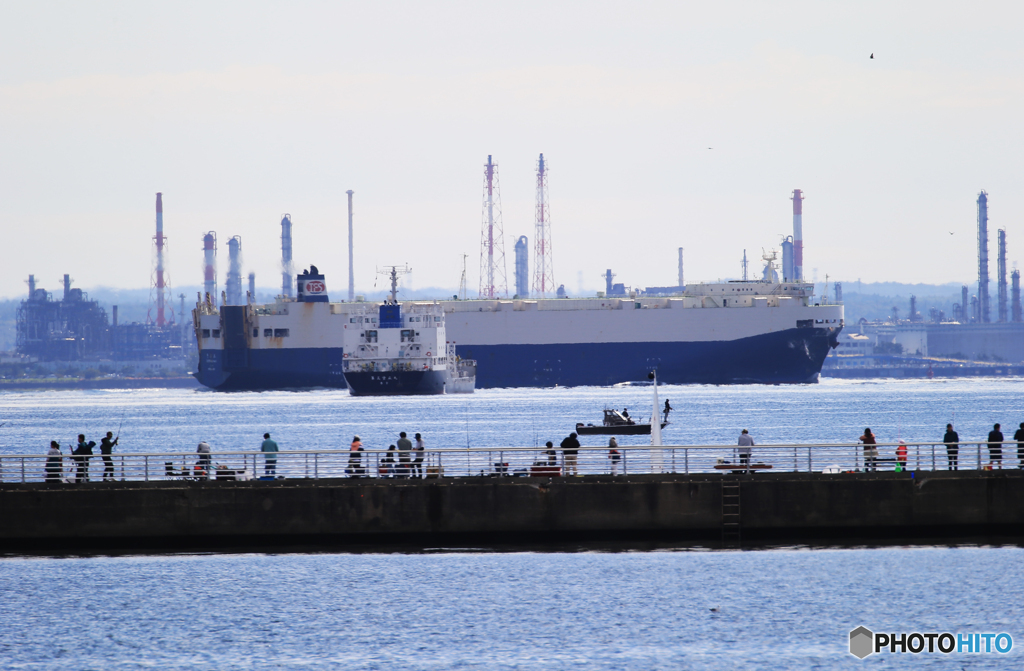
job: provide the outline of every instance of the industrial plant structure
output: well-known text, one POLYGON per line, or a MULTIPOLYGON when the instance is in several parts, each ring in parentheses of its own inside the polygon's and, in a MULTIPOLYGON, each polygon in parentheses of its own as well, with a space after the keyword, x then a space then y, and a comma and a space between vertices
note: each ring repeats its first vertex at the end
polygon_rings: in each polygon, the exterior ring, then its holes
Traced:
POLYGON ((189 333, 176 324, 170 301, 170 286, 165 268, 166 238, 164 234, 162 193, 156 193, 156 233, 154 237, 154 272, 151 295, 152 306, 146 323, 119 323, 116 305, 112 306, 110 321, 103 308, 80 289, 72 288, 70 275, 63 276, 63 295, 58 301, 43 288, 37 286, 34 274, 30 276, 28 297, 18 307, 16 321, 16 347, 19 354, 44 362, 70 362, 108 360, 117 361, 134 361, 181 358, 191 342, 189 333))

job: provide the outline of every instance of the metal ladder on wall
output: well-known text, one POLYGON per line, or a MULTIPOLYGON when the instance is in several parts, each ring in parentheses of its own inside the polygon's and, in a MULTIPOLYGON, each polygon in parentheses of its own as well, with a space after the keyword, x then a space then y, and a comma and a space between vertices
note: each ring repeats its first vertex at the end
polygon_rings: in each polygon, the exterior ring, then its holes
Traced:
POLYGON ((741 539, 741 531, 740 482, 736 480, 724 480, 722 484, 722 539, 723 545, 730 545, 739 546, 741 539))

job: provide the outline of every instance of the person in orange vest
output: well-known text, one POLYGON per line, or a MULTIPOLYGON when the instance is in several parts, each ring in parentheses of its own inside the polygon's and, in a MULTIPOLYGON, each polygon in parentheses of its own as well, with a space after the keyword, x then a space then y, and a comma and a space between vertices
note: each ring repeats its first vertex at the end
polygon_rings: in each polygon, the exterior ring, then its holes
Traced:
POLYGON ((899 440, 896 450, 896 456, 897 464, 903 471, 907 470, 907 463, 908 453, 906 444, 903 440, 899 440))

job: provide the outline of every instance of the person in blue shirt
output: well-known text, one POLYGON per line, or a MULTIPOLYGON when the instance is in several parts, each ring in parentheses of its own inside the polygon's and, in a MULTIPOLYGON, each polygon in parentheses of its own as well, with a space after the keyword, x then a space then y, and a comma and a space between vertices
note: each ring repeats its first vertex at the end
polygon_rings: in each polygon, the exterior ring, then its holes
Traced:
POLYGON ((271 477, 276 476, 276 469, 277 455, 279 451, 279 447, 275 441, 271 440, 269 433, 264 433, 264 440, 261 445, 261 450, 265 455, 265 475, 271 477))

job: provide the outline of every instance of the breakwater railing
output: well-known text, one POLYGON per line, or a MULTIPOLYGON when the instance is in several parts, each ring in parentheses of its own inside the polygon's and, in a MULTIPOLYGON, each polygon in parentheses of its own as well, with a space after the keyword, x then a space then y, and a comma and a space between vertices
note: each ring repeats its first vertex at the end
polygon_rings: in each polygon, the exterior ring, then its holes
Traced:
POLYGON ((207 459, 197 453, 130 453, 90 456, 0 455, 0 482, 152 481, 169 480, 216 480, 443 477, 545 477, 671 473, 686 474, 711 473, 808 472, 832 473, 892 471, 972 470, 1024 467, 1024 446, 1009 442, 997 449, 984 442, 970 442, 951 448, 942 443, 877 444, 871 452, 861 444, 754 445, 747 460, 733 445, 618 446, 614 455, 607 447, 581 447, 575 457, 557 448, 448 448, 427 450, 419 463, 415 451, 406 456, 381 450, 366 450, 355 454, 347 450, 285 451, 270 459, 261 452, 216 452, 207 459))

